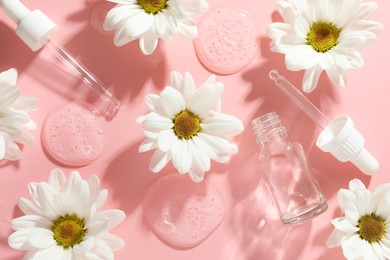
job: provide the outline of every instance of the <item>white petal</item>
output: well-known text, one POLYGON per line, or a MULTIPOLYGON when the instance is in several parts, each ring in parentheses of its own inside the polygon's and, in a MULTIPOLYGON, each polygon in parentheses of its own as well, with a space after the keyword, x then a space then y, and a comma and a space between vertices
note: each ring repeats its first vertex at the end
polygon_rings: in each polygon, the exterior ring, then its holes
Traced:
MULTIPOLYGON (((47 229, 42 228, 38 230, 40 231, 39 232, 33 233, 29 236, 28 240, 31 245, 36 248, 42 249, 50 247, 56 244, 54 239, 53 238, 53 232, 47 229)), ((38 228, 34 229, 37 230, 38 228)))
POLYGON ((351 33, 351 34, 356 33, 363 33, 370 32, 374 34, 375 35, 377 35, 383 32, 384 26, 383 28, 383 24, 380 23, 375 21, 363 20, 357 20, 359 21, 355 21, 349 25, 345 28, 345 32, 346 34, 351 33))
POLYGON ((358 13, 355 18, 357 20, 366 20, 370 18, 374 14, 378 7, 377 3, 375 2, 365 2, 360 5, 358 13))
POLYGON ((109 230, 110 226, 109 221, 104 219, 102 219, 100 220, 94 221, 87 226, 86 224, 86 228, 88 229, 88 235, 91 236, 98 236, 105 233, 109 230))
POLYGON ((380 203, 381 203, 384 196, 390 189, 390 183, 386 183, 379 186, 374 190, 372 194, 373 198, 373 202, 374 208, 378 208, 380 203))
POLYGON ((154 149, 158 147, 157 142, 154 140, 156 139, 146 138, 140 145, 138 149, 138 152, 141 153, 149 151, 154 149))
POLYGON ((139 37, 151 28, 151 27, 154 22, 154 17, 152 14, 148 14, 144 12, 140 11, 135 14, 126 21, 126 25, 127 33, 131 35, 131 37, 139 37))
POLYGON ((183 78, 183 77, 179 72, 175 71, 172 71, 170 75, 170 80, 168 85, 176 89, 180 92, 182 92, 182 89, 181 82, 183 78))
POLYGON ((55 190, 60 192, 65 184, 66 180, 66 177, 64 173, 60 169, 56 168, 52 170, 49 176, 48 182, 50 186, 52 186, 55 190))
POLYGON ((56 246, 58 245, 54 245, 50 247, 43 250, 38 251, 34 256, 34 260, 37 259, 37 260, 52 259, 61 259, 63 251, 62 247, 56 246))
POLYGON ((241 120, 233 116, 213 111, 211 111, 209 116, 201 121, 201 128, 203 132, 214 135, 230 136, 234 136, 240 134, 244 128, 243 124, 241 120))
POLYGON ((111 249, 104 241, 100 239, 96 239, 94 248, 92 249, 90 253, 94 254, 100 258, 97 259, 101 259, 114 260, 114 255, 111 249))
POLYGON ((37 215, 25 215, 20 217, 16 218, 11 221, 11 227, 15 230, 20 230, 18 229, 37 227, 41 228, 50 229, 52 225, 53 224, 51 220, 45 217, 37 215))
POLYGON ((380 201, 375 211, 376 215, 383 217, 381 218, 386 218, 390 216, 390 191, 388 191, 384 194, 383 198, 380 201))
POLYGON ((192 158, 190 153, 189 153, 187 140, 183 139, 179 140, 173 144, 171 151, 172 162, 173 162, 175 168, 182 174, 187 173, 189 170, 192 162, 192 158))
POLYGON ((198 32, 197 27, 195 23, 192 19, 187 19, 178 24, 178 33, 183 36, 189 39, 193 39, 198 36, 198 32))
POLYGON ((361 215, 360 214, 359 210, 356 205, 355 202, 347 202, 346 206, 345 207, 345 216, 350 220, 352 224, 357 225, 361 215))
POLYGON ((234 154, 238 152, 237 147, 235 144, 226 139, 222 137, 210 135, 205 133, 198 133, 199 137, 206 143, 215 151, 217 155, 227 155, 234 154))
POLYGON ((375 252, 373 247, 368 242, 364 241, 362 241, 362 244, 360 249, 362 252, 362 259, 370 259, 385 260, 384 258, 379 256, 378 253, 380 252, 375 252))
POLYGON ((42 228, 25 228, 14 232, 8 238, 8 243, 10 247, 15 249, 26 250, 39 249, 46 248, 56 243, 53 237, 53 233, 49 230, 42 228))
POLYGON ((90 175, 86 180, 88 184, 90 193, 90 197, 92 198, 96 196, 97 196, 100 191, 100 181, 98 177, 94 175, 90 175))
POLYGON ((27 214, 36 215, 41 215, 42 213, 40 208, 35 204, 29 200, 28 200, 24 198, 20 198, 18 202, 18 205, 20 209, 24 214, 29 215, 27 214))
POLYGON ((96 241, 95 237, 91 236, 88 236, 88 233, 84 238, 82 242, 74 246, 72 250, 73 258, 76 259, 80 259, 78 258, 85 260, 85 258, 90 259, 87 256, 94 246, 96 241))
POLYGON ((204 174, 206 173, 199 168, 194 167, 189 170, 188 174, 193 182, 197 183, 201 182, 204 178, 204 174))
POLYGON ((367 191, 358 191, 356 195, 356 206, 358 207, 359 211, 362 216, 371 214, 373 211, 373 204, 372 197, 370 192, 366 190, 367 191))
POLYGON ((160 149, 164 152, 165 152, 169 151, 172 147, 178 140, 177 136, 174 133, 172 129, 167 129, 169 130, 164 130, 159 133, 157 137, 157 142, 159 149, 160 149))
POLYGON ((189 149, 191 153, 192 159, 192 164, 190 169, 188 173, 191 179, 195 182, 199 182, 203 180, 205 172, 210 170, 210 158, 203 153, 197 146, 196 143, 191 140, 193 142, 189 144, 189 149))
POLYGON ((330 68, 331 67, 335 64, 335 59, 332 54, 332 53, 328 51, 324 53, 321 53, 319 56, 319 64, 321 68, 321 69, 325 70, 330 68))
POLYGON ((163 116, 154 112, 151 112, 147 114, 143 123, 143 127, 148 130, 151 131, 156 131, 158 132, 162 130, 170 129, 173 127, 173 123, 172 119, 165 116, 163 116))
POLYGON ((18 73, 16 69, 12 68, 8 70, 0 73, 0 86, 15 86, 17 81, 18 73))
POLYGON ((336 66, 333 66, 333 67, 327 70, 326 71, 327 74, 331 81, 336 85, 340 87, 345 87, 346 83, 346 72, 340 68, 336 66))
POLYGON ((169 118, 174 118, 178 113, 182 111, 186 108, 186 104, 185 100, 183 96, 179 91, 172 87, 168 86, 161 92, 160 97, 160 101, 164 111, 169 118))
POLYGON ((115 227, 117 226, 125 220, 126 216, 124 212, 120 210, 107 210, 97 213, 97 218, 102 218, 108 220, 110 229, 115 227))
POLYGON ((342 244, 343 253, 346 258, 351 259, 355 259, 361 256, 362 254, 363 241, 360 239, 358 235, 353 235, 353 236, 345 240, 342 244))
POLYGON ((306 70, 304 76, 302 84, 302 88, 304 92, 309 93, 313 91, 316 87, 320 76, 322 71, 321 67, 320 66, 316 66, 316 67, 309 69, 306 70))
POLYGON ((3 137, 5 140, 6 146, 8 146, 8 144, 14 142, 14 140, 22 135, 22 132, 19 126, 12 121, 12 118, 5 118, 1 120, 0 128, 0 132, 2 132, 8 135, 9 136, 7 139, 7 137, 3 135, 3 137))
POLYGON ((77 183, 78 183, 83 180, 82 179, 79 172, 77 171, 72 171, 69 175, 66 181, 64 189, 64 193, 67 194, 71 193, 77 183))
POLYGON ((196 90, 196 91, 187 105, 189 110, 195 114, 201 117, 202 117, 202 114, 207 112, 213 108, 221 97, 224 87, 222 83, 218 82, 215 84, 207 84, 203 86, 196 90))
POLYGON ((338 198, 340 206, 343 211, 345 211, 346 205, 349 202, 354 202, 356 197, 354 196, 356 195, 349 190, 345 189, 340 189, 338 192, 338 198))
POLYGON ((352 20, 353 18, 357 13, 359 9, 358 7, 361 5, 362 0, 349 0, 347 1, 342 1, 340 5, 339 4, 338 14, 334 22, 338 28, 342 28, 352 20))
POLYGON ((362 181, 356 178, 352 180, 349 183, 349 190, 356 194, 359 191, 366 191, 366 188, 362 181))
POLYGON ((305 44, 307 42, 306 37, 307 39, 307 36, 310 31, 310 26, 311 26, 308 22, 303 16, 300 15, 296 17, 296 20, 293 25, 294 26, 293 29, 296 35, 300 38, 304 40, 305 40, 305 44))
POLYGON ((155 50, 157 46, 158 42, 158 37, 152 32, 150 32, 148 31, 140 37, 139 43, 140 47, 141 50, 144 55, 148 55, 152 54, 155 50))
POLYGON ((163 168, 164 168, 167 163, 171 160, 170 153, 164 152, 158 149, 156 149, 154 153, 150 162, 149 168, 152 172, 156 173, 158 172, 163 168))
POLYGON ((217 155, 217 154, 216 150, 212 147, 206 142, 199 137, 199 134, 198 136, 194 136, 191 141, 196 145, 198 150, 205 154, 207 157, 212 158, 216 157, 217 155))
POLYGON ((61 260, 72 260, 73 254, 74 253, 70 250, 63 250, 62 253, 63 254, 61 260))
POLYGON ((132 36, 127 33, 126 27, 123 26, 121 27, 115 31, 114 40, 114 44, 117 46, 123 46, 123 45, 136 39, 138 38, 134 37, 130 37, 132 36))
POLYGON ((159 95, 154 94, 150 94, 146 96, 145 101, 150 111, 153 112, 159 113, 162 112, 161 104, 160 103, 160 99, 159 95))
POLYGON ((334 229, 328 238, 326 242, 326 246, 329 248, 333 248, 341 245, 343 242, 344 241, 350 237, 350 235, 343 232, 339 230, 335 229, 334 229))
POLYGON ((195 83, 190 73, 186 72, 185 71, 183 79, 180 86, 181 92, 185 100, 188 100, 192 94, 196 91, 196 88, 195 83))
POLYGON ((307 69, 311 69, 316 66, 319 60, 319 56, 320 54, 313 49, 310 45, 298 45, 289 49, 285 56, 286 66, 289 70, 294 71, 302 70, 307 69))
POLYGON ((43 182, 37 185, 37 193, 41 208, 45 215, 52 219, 56 218, 56 217, 60 215, 56 212, 53 204, 54 190, 47 183, 43 182))
POLYGON ((123 248, 125 244, 124 240, 117 236, 110 233, 104 233, 106 234, 102 234, 100 237, 111 249, 111 250, 115 251, 119 250, 123 248))
POLYGON ((154 14, 154 22, 152 26, 153 32, 160 37, 166 35, 164 34, 168 34, 167 32, 169 25, 169 24, 166 19, 166 18, 162 12, 158 12, 155 16, 154 14))
POLYGON ((349 220, 344 217, 340 217, 332 220, 331 222, 334 226, 337 229, 343 232, 349 233, 353 233, 359 230, 356 226, 352 224, 349 220))
POLYGON ((103 28, 108 31, 113 30, 121 23, 126 19, 130 16, 129 15, 133 13, 132 11, 134 8, 133 6, 126 4, 128 5, 117 5, 109 10, 106 15, 105 20, 103 24, 103 28))
POLYGON ((100 210, 103 206, 106 200, 108 195, 108 191, 104 189, 99 191, 94 199, 94 201, 96 204, 97 210, 100 210))
POLYGON ((19 110, 21 110, 25 112, 29 112, 33 110, 37 107, 37 102, 38 104, 37 98, 33 96, 19 96, 18 99, 13 102, 12 107, 13 108, 19 110))
POLYGON ((277 22, 270 24, 267 27, 267 36, 272 39, 271 44, 270 42, 270 47, 273 52, 285 53, 286 49, 291 48, 291 46, 287 46, 280 44, 281 39, 285 36, 289 35, 293 30, 292 26, 289 24, 277 22))

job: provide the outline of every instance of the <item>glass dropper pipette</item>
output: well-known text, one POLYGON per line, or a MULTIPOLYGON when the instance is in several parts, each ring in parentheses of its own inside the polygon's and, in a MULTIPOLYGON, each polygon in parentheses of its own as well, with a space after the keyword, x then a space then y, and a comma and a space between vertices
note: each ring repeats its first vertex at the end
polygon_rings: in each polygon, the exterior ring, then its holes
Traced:
POLYGON ((317 138, 316 144, 323 152, 329 152, 337 159, 342 162, 350 161, 365 174, 370 175, 376 172, 380 166, 377 161, 364 147, 365 142, 364 138, 356 129, 351 118, 346 115, 342 115, 331 121, 315 106, 295 87, 275 70, 271 70, 269 76, 284 93, 323 130, 317 138))
POLYGON ((286 94, 289 96, 289 97, 302 111, 306 113, 306 115, 322 129, 325 130, 327 125, 328 126, 330 122, 328 118, 315 106, 296 88, 288 81, 275 70, 270 70, 269 75, 270 79, 274 80, 276 85, 286 94))
POLYGON ((94 111, 104 116, 107 120, 111 120, 116 114, 120 107, 120 103, 98 78, 67 51, 64 47, 52 40, 57 28, 56 24, 52 21, 43 13, 39 9, 31 11, 18 0, 0 0, 0 8, 17 24, 16 33, 23 42, 33 51, 37 51, 43 47, 47 47, 51 53, 63 63, 74 74, 82 80, 99 98, 99 99, 94 105, 97 111, 94 111))

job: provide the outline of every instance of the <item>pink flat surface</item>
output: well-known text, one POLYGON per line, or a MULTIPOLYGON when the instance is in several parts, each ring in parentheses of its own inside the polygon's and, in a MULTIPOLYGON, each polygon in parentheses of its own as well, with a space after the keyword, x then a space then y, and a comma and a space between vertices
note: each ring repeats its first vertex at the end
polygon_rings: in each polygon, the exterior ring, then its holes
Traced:
POLYGON ((326 249, 325 242, 332 229, 330 220, 341 214, 338 206, 337 191, 346 187, 351 179, 359 178, 371 189, 390 181, 389 138, 390 101, 390 84, 387 61, 390 57, 390 33, 389 0, 377 0, 379 8, 372 19, 383 23, 386 31, 373 43, 361 51, 366 64, 362 70, 348 72, 348 84, 344 89, 333 86, 326 76, 322 75, 317 89, 307 97, 330 118, 346 113, 354 120, 356 126, 366 139, 366 147, 380 162, 380 170, 373 177, 365 176, 350 163, 340 163, 330 155, 322 152, 313 144, 320 130, 268 79, 268 72, 274 67, 298 87, 303 76, 302 72, 290 72, 285 69, 283 55, 270 52, 268 45, 270 41, 265 34, 266 24, 282 20, 275 10, 274 1, 259 1, 209 0, 211 8, 228 5, 244 8, 251 14, 257 26, 260 46, 255 60, 241 72, 231 75, 216 77, 226 85, 222 100, 222 111, 240 117, 247 129, 235 139, 240 151, 227 165, 213 162, 211 172, 207 174, 207 180, 217 187, 225 199, 226 209, 223 222, 211 236, 200 245, 192 249, 182 250, 167 245, 156 237, 143 217, 142 198, 145 189, 160 176, 175 171, 170 164, 158 176, 150 172, 148 166, 152 153, 138 154, 137 149, 143 138, 142 129, 135 121, 136 117, 148 112, 143 98, 150 93, 159 93, 167 83, 170 71, 191 72, 199 86, 211 73, 198 61, 191 41, 175 36, 173 44, 164 44, 156 55, 144 57, 139 50, 137 41, 122 47, 115 47, 112 42, 113 34, 93 29, 90 22, 91 14, 107 3, 101 0, 72 0, 62 1, 24 0, 25 4, 32 9, 40 8, 59 25, 58 40, 76 56, 112 89, 123 105, 117 116, 105 124, 106 146, 101 156, 90 165, 79 168, 68 168, 57 164, 48 157, 41 145, 40 133, 45 117, 57 107, 78 98, 81 92, 74 81, 60 78, 61 72, 45 60, 45 52, 31 53, 13 33, 14 24, 0 12, 0 72, 14 66, 19 72, 18 85, 22 88, 22 95, 35 95, 39 101, 38 109, 30 114, 39 127, 33 133, 38 141, 35 145, 23 147, 23 158, 18 162, 0 161, 0 260, 21 260, 23 253, 9 248, 7 244, 7 237, 11 233, 10 220, 22 214, 16 205, 19 197, 27 197, 27 184, 32 181, 46 181, 51 168, 60 167, 67 173, 73 169, 79 170, 84 177, 94 174, 101 178, 102 186, 110 191, 106 208, 119 208, 126 212, 127 220, 112 231, 126 240, 126 247, 116 253, 116 259, 125 260, 129 259, 150 260, 155 259, 184 260, 206 259, 229 260, 287 259, 343 259, 341 248, 326 249), (255 155, 258 149, 250 126, 250 120, 271 111, 279 113, 290 134, 291 139, 299 141, 303 144, 316 176, 324 192, 329 208, 324 214, 299 226, 287 227, 282 225, 269 198, 256 165, 255 155))

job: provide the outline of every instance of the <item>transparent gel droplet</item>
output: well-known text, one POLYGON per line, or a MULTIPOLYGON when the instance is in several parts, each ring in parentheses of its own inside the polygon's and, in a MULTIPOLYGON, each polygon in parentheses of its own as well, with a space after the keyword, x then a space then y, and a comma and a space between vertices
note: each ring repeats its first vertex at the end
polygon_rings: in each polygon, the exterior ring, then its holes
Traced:
POLYGON ((171 174, 158 179, 147 191, 144 197, 143 207, 145 216, 152 229, 158 237, 167 243, 180 248, 190 248, 198 245, 204 241, 221 223, 224 215, 224 204, 223 199, 218 190, 208 182, 195 183, 186 175, 171 174))
POLYGON ((77 103, 71 103, 67 105, 59 108, 48 115, 43 126, 42 135, 42 142, 48 153, 57 161, 66 165, 75 166, 80 166, 88 164, 95 160, 102 152, 104 147, 104 132, 100 123, 100 119, 89 109, 84 106, 77 103))
POLYGON ((198 37, 193 42, 198 57, 205 67, 216 73, 223 74, 230 74, 238 72, 251 63, 255 57, 258 49, 257 34, 257 30, 255 25, 249 17, 247 12, 243 9, 231 7, 221 7, 210 11, 203 16, 198 25, 198 37))

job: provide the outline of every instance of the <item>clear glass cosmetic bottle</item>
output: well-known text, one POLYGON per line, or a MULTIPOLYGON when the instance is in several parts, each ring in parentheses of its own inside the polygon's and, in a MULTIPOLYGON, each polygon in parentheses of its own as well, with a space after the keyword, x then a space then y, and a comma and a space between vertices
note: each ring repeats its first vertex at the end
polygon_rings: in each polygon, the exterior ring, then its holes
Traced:
POLYGON ((278 208, 279 214, 281 219, 284 224, 298 224, 315 216, 325 211, 328 207, 317 181, 313 176, 308 164, 304 151, 300 143, 288 141, 287 128, 283 127, 279 118, 275 111, 252 120, 252 127, 255 134, 257 143, 261 146, 258 158, 268 188, 278 208))

